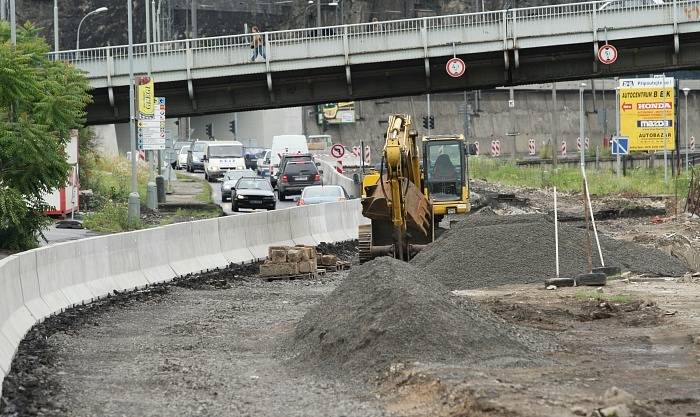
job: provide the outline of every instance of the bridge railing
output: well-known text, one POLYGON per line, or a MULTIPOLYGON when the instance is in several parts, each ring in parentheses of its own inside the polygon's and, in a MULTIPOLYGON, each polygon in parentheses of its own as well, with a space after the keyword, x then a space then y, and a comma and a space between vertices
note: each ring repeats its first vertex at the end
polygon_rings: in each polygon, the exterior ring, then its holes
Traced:
MULTIPOLYGON (((590 40, 592 31, 599 35, 598 40, 605 41, 603 30, 613 31, 626 28, 641 28, 651 25, 674 24, 700 20, 700 0, 667 0, 663 4, 634 0, 598 0, 589 2, 533 7, 474 13, 301 29, 266 32, 261 33, 266 42, 266 63, 329 57, 352 64, 365 62, 361 55, 367 53, 394 54, 387 58, 400 57, 402 52, 413 51, 416 56, 424 47, 443 46, 448 47, 452 44, 469 45, 498 42, 503 44, 503 48, 523 48, 540 46, 545 41, 533 42, 521 41, 529 38, 576 34, 572 42, 590 40)), ((225 36, 151 43, 150 50, 154 60, 160 59, 156 72, 171 68, 190 68, 240 65, 250 63, 252 34, 238 34, 225 36)), ((63 51, 49 54, 52 58, 70 62, 87 71, 90 77, 99 78, 124 74, 128 67, 121 62, 127 59, 128 47, 120 45, 72 51, 63 51)), ((148 50, 147 44, 136 44, 133 49, 136 60, 136 72, 144 72, 148 50)), ((247 72, 252 73, 270 71, 269 66, 252 66, 247 72)))

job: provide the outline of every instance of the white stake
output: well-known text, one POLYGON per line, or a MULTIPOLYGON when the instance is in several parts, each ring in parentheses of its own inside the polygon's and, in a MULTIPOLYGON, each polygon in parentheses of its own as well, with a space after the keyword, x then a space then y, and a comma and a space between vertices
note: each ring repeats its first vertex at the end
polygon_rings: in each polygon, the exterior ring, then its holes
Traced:
POLYGON ((600 261, 603 268, 605 265, 600 244, 595 221, 592 208, 586 176, 585 171, 582 171, 584 182, 585 187, 586 199, 589 211, 591 218, 593 229, 600 261))
POLYGON ((555 248, 556 270, 556 276, 558 279, 560 274, 559 269, 559 250, 558 227, 558 219, 557 198, 557 194, 556 187, 554 187, 554 217, 555 239, 555 248))

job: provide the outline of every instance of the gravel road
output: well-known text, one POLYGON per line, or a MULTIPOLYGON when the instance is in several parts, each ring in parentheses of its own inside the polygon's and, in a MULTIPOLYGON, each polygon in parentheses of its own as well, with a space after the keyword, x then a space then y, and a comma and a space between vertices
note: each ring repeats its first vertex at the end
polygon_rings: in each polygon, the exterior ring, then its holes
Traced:
POLYGON ((175 286, 161 287, 159 295, 131 302, 120 302, 87 309, 55 323, 49 320, 42 333, 26 339, 18 357, 31 367, 37 355, 43 365, 38 375, 33 369, 18 376, 23 394, 17 396, 18 384, 5 384, 5 394, 16 401, 33 400, 9 405, 0 415, 9 416, 15 410, 23 410, 22 415, 87 416, 386 416, 364 386, 329 380, 284 366, 279 347, 281 336, 290 332, 306 310, 335 288, 338 276, 322 280, 262 283, 254 278, 229 280, 230 288, 199 290, 175 286), (39 383, 25 384, 38 378, 39 383))

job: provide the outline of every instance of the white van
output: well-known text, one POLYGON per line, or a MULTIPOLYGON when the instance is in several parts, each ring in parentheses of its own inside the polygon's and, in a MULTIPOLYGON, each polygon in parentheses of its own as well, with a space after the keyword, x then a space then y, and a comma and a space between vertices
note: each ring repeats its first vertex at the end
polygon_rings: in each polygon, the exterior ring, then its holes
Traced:
POLYGON ((235 141, 221 141, 219 142, 209 142, 204 151, 203 159, 204 165, 205 179, 212 182, 218 178, 222 177, 225 172, 231 170, 245 170, 245 162, 243 154, 243 146, 241 142, 235 141))
POLYGON ((273 137, 271 151, 270 164, 274 167, 278 167, 280 162, 280 156, 288 154, 306 154, 309 152, 307 143, 307 139, 305 135, 280 135, 273 137))

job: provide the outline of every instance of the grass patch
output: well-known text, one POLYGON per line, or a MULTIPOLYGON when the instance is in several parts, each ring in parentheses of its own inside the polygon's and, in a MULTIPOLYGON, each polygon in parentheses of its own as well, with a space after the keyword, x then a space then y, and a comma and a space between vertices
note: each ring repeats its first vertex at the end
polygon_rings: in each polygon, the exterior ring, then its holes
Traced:
POLYGON ((123 232, 142 228, 143 226, 140 220, 131 223, 128 218, 128 205, 119 203, 109 202, 99 210, 86 215, 83 221, 84 226, 89 229, 97 232, 106 233, 112 233, 123 232))
POLYGON ((212 196, 212 190, 208 183, 206 181, 202 180, 202 190, 198 196, 197 195, 197 200, 203 203, 208 204, 213 203, 212 196))
MULTIPOLYGON (((582 192, 582 177, 579 167, 561 167, 553 171, 545 171, 541 167, 519 166, 515 165, 508 161, 497 160, 489 158, 476 157, 470 159, 470 177, 506 185, 535 188, 547 188, 555 186, 562 192, 582 192)), ((627 175, 618 179, 616 175, 612 170, 604 169, 587 169, 587 174, 590 193, 594 195, 647 195, 670 194, 675 193, 674 180, 677 186, 679 198, 687 197, 689 179, 684 173, 677 178, 672 179, 667 186, 664 182, 664 171, 662 167, 653 169, 642 168, 628 169, 627 175)))
POLYGON ((574 297, 579 300, 589 300, 591 299, 604 300, 608 302, 622 304, 626 304, 632 302, 631 296, 622 294, 617 294, 615 295, 603 293, 599 293, 593 290, 579 290, 575 293, 574 297))

